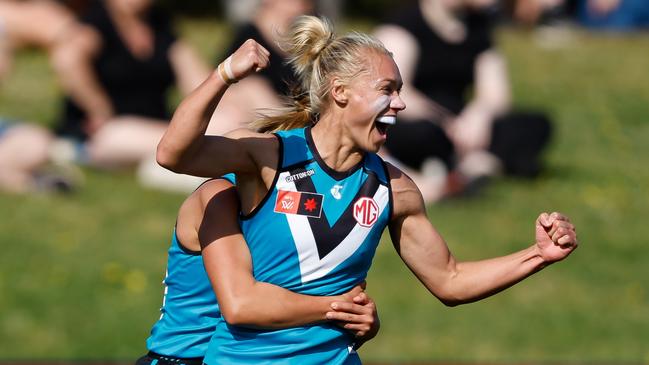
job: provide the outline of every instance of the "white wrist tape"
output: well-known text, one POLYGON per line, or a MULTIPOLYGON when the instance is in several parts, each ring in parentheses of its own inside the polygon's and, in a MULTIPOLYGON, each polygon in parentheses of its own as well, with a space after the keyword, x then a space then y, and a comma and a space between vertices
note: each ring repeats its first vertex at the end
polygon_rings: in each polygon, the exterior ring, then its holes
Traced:
POLYGON ((224 70, 228 78, 233 82, 234 82, 238 81, 234 74, 232 70, 231 64, 232 60, 232 56, 231 56, 227 58, 224 63, 224 70))

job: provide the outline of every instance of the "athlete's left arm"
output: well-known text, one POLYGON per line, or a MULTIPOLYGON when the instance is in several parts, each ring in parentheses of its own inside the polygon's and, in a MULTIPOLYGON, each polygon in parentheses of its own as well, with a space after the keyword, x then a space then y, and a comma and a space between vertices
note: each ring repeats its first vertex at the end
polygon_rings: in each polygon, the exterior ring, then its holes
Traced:
POLYGON ((451 253, 445 241, 429 221, 421 195, 412 180, 395 168, 390 166, 394 210, 390 225, 390 233, 395 247, 402 259, 429 291, 447 305, 452 306, 476 301, 506 289, 543 268, 568 256, 577 246, 576 233, 568 218, 556 212, 551 214, 542 213, 536 221, 536 242, 527 248, 509 255, 473 262, 458 262, 451 253))
POLYGON ((254 278, 251 255, 238 225, 237 216, 239 209, 236 191, 231 187, 228 189, 209 193, 200 225, 197 229, 205 267, 216 294, 220 309, 226 321, 232 325, 266 328, 285 328, 332 320, 341 320, 351 326, 344 327, 357 337, 364 337, 379 330, 374 303, 363 291, 362 285, 357 286, 347 293, 336 296, 313 296, 298 294, 278 286, 258 281, 254 278), (332 308, 334 301, 340 307, 332 308), (340 313, 345 314, 344 318, 339 317, 340 313))

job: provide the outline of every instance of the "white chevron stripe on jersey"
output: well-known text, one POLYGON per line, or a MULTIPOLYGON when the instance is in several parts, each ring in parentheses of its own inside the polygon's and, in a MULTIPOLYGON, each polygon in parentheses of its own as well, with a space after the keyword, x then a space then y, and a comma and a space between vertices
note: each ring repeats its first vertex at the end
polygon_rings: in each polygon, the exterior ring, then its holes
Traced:
MULTIPOLYGON (((330 252, 322 259, 319 258, 317 245, 309 221, 309 217, 305 216, 290 214, 285 215, 288 222, 296 247, 298 253, 302 284, 307 282, 323 277, 342 262, 350 257, 363 243, 371 231, 372 227, 363 227, 357 223, 348 235, 330 252)), ((380 185, 372 199, 379 205, 379 211, 378 215, 380 216, 389 203, 389 190, 385 185, 380 185)), ((286 178, 289 174, 287 171, 280 174, 277 185, 277 190, 282 190, 297 191, 296 187, 294 182, 287 182, 286 178)), ((321 219, 326 219, 326 213, 320 218, 321 219)))

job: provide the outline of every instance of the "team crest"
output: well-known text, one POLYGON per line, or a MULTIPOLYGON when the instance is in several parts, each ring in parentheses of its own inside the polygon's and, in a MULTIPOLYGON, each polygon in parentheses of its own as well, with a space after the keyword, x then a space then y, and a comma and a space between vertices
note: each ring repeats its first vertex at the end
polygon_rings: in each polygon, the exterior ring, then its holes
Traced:
POLYGON ((322 209, 323 195, 314 193, 293 191, 279 190, 277 196, 274 211, 279 213, 299 215, 317 218, 321 216, 322 209))
POLYGON ((360 225, 364 227, 372 227, 377 220, 380 214, 379 206, 374 199, 367 197, 361 197, 354 203, 353 212, 353 216, 358 223, 360 225))

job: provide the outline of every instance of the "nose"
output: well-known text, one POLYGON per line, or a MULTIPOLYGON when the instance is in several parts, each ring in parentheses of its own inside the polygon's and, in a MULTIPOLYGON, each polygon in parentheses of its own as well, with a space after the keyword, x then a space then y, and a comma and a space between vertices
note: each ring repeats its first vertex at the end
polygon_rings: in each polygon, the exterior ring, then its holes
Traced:
POLYGON ((406 109, 406 105, 399 94, 395 92, 395 96, 391 97, 390 108, 395 110, 397 111, 401 111, 405 109, 406 109))

